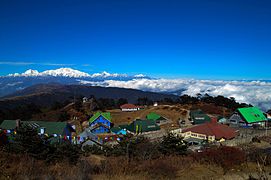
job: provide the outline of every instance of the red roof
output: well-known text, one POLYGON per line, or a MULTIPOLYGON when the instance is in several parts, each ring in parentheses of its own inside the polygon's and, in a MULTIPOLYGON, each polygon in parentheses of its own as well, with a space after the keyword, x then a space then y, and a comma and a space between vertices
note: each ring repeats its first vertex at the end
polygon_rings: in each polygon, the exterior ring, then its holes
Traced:
POLYGON ((232 139, 235 137, 236 137, 236 131, 232 128, 229 127, 229 126, 217 123, 217 122, 212 121, 210 122, 209 122, 202 124, 186 129, 183 130, 183 132, 188 132, 190 131, 196 133, 203 134, 209 136, 215 136, 216 139, 220 139, 223 138, 227 140, 232 139))
POLYGON ((123 109, 135 109, 139 107, 133 104, 123 104, 125 105, 121 105, 120 108, 123 109))

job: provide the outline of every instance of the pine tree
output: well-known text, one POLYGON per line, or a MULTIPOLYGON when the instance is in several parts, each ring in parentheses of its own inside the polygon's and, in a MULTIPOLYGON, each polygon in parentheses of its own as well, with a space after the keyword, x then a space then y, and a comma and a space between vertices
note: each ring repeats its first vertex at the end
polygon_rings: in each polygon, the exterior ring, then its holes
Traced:
POLYGON ((178 155, 185 155, 187 152, 187 146, 185 142, 184 142, 182 137, 175 136, 174 134, 170 133, 169 133, 165 136, 164 136, 160 144, 159 149, 162 154, 169 155, 177 154, 178 155))
POLYGON ((8 144, 8 148, 6 149, 10 152, 19 153, 25 153, 31 156, 39 159, 43 159, 46 155, 48 151, 50 151, 49 145, 48 147, 46 144, 46 139, 39 136, 36 129, 29 126, 22 126, 24 127, 17 128, 16 135, 13 135, 13 138, 12 142, 8 144))

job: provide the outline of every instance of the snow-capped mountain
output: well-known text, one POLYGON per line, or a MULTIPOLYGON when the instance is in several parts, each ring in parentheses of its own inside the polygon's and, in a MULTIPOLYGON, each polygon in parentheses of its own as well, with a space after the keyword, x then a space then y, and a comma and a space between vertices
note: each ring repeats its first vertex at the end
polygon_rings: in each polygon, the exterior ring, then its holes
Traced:
MULTIPOLYGON (((95 73, 90 76, 93 78, 99 78, 103 77, 101 78, 114 77, 128 77, 128 75, 124 74, 119 74, 115 73, 111 74, 105 71, 101 72, 103 73, 95 73)), ((138 75, 133 76, 135 77, 138 75)))
POLYGON ((84 84, 92 86, 99 85, 97 82, 103 82, 107 80, 128 81, 128 80, 137 79, 150 78, 146 76, 141 74, 136 75, 132 75, 113 73, 109 73, 105 71, 104 72, 91 74, 70 68, 61 68, 53 70, 47 70, 40 72, 36 70, 30 69, 22 73, 18 73, 10 74, 6 76, 0 76, 0 97, 28 87, 33 85, 40 84, 54 83, 69 84, 84 84))
POLYGON ((52 70, 47 70, 43 72, 40 73, 42 77, 43 76, 53 76, 57 77, 55 76, 71 77, 89 77, 91 76, 87 73, 76 70, 69 68, 58 68, 60 69, 52 70))
MULTIPOLYGON (((112 74, 105 71, 101 72, 103 73, 98 73, 90 74, 77 70, 70 68, 61 68, 53 70, 48 70, 41 72, 36 71, 38 70, 34 70, 30 69, 21 74, 17 73, 7 75, 10 77, 26 77, 45 76, 49 76, 58 77, 56 76, 66 77, 81 78, 81 77, 100 78, 104 78, 115 77, 113 78, 120 77, 130 77, 126 74, 122 74, 114 73, 112 74)), ((129 76, 132 77, 137 78, 141 78, 146 77, 146 76, 142 74, 137 74, 139 75, 129 76)))
POLYGON ((48 70, 41 72, 36 71, 38 70, 34 70, 30 69, 24 72, 25 73, 18 74, 20 73, 10 74, 7 76, 11 77, 25 77, 42 76, 51 76, 58 77, 56 76, 71 77, 89 77, 91 76, 87 73, 76 70, 69 68, 58 68, 60 69, 52 70, 48 70))

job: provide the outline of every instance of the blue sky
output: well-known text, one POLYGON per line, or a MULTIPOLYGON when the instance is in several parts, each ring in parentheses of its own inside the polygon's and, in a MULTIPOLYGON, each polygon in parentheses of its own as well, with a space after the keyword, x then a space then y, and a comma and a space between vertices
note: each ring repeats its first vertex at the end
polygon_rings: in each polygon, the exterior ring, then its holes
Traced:
POLYGON ((265 0, 175 0, 141 0, 61 0, 12 0, 0 0, 0 75, 17 72, 22 72, 30 68, 40 70, 54 69, 62 67, 70 67, 90 73, 105 71, 131 74, 142 73, 158 77, 212 79, 271 79, 270 69, 271 65, 271 1, 265 0))

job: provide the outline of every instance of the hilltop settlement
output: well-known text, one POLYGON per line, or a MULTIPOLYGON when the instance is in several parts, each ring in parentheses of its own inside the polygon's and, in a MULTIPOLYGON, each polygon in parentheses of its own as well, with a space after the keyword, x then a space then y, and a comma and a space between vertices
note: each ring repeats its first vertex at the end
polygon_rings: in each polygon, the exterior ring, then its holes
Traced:
MULTIPOLYGON (((156 163, 159 177, 173 178, 180 177, 178 173, 169 174, 162 171, 160 165, 170 169, 166 162, 158 162, 161 156, 166 157, 167 161, 173 161, 169 157, 183 162, 190 161, 188 167, 192 169, 191 162, 218 164, 223 170, 222 177, 227 172, 237 166, 238 171, 248 161, 261 163, 261 176, 269 177, 267 171, 263 171, 265 165, 269 164, 269 154, 263 153, 270 148, 271 138, 270 134, 271 116, 268 112, 263 112, 260 108, 249 105, 236 103, 233 99, 221 97, 211 97, 207 95, 197 98, 184 95, 178 101, 169 99, 154 102, 138 98, 138 103, 132 104, 124 99, 119 99, 113 106, 104 106, 94 97, 81 97, 74 102, 69 102, 64 105, 59 105, 46 112, 39 112, 33 115, 28 119, 0 119, 0 144, 3 154, 12 154, 17 157, 22 152, 40 160, 45 160, 50 164, 57 162, 68 157, 70 163, 78 163, 82 153, 87 157, 96 158, 91 164, 108 162, 111 157, 123 157, 119 160, 134 166, 132 162, 150 160, 151 164, 156 163), (258 159, 251 160, 251 150, 260 150, 267 158, 263 163, 258 159), (225 154, 230 153, 231 157, 223 156, 219 153, 225 154)), ((93 170, 85 173, 87 178, 93 176, 99 178, 104 170, 93 170)), ((0 173, 0 177, 12 176, 12 171, 3 166, 3 174, 0 173)), ((157 173, 146 169, 142 172, 148 173, 143 176, 156 178, 157 173)), ((257 167, 246 178, 259 176, 257 167)), ((118 173, 110 173, 111 178, 118 173)), ((65 175, 55 175, 63 179, 65 175)), ((123 169, 121 175, 126 174, 123 169)), ((20 178, 28 176, 15 176, 20 178)), ((139 175, 143 170, 138 170, 139 175)), ((188 168, 186 164, 183 168, 188 168)), ((108 176, 107 172, 104 178, 108 176)), ((177 169, 171 171, 178 171, 177 169)))

